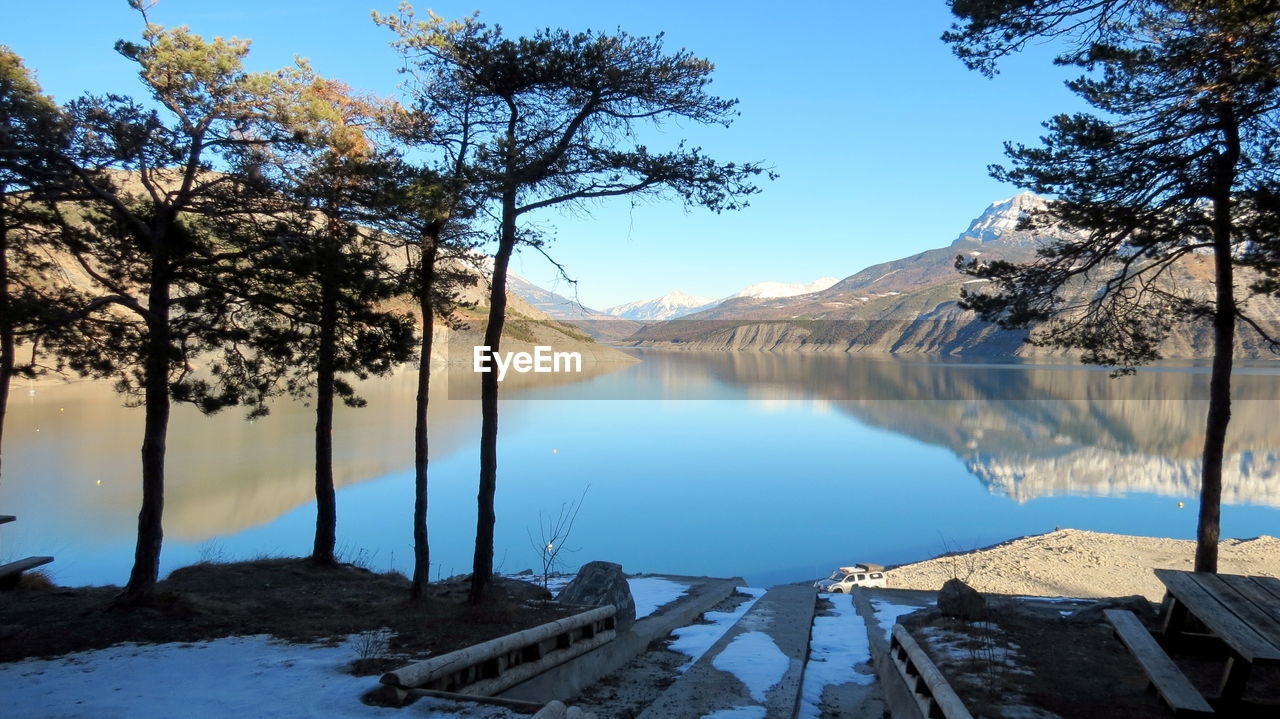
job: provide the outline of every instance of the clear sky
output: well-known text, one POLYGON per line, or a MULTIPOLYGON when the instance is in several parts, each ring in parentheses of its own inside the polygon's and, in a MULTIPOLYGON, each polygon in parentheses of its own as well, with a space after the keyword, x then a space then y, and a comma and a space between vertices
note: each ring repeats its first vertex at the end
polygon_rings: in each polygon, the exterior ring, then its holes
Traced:
MULTIPOLYGON (((987 204, 1018 192, 989 178, 985 167, 1002 159, 1003 141, 1033 142, 1049 116, 1081 107, 1061 83, 1070 72, 1050 65, 1050 48, 1037 48, 1007 64, 993 81, 966 69, 938 38, 951 22, 944 0, 809 2, 790 6, 746 0, 651 0, 639 4, 606 1, 452 0, 417 4, 447 18, 479 11, 481 19, 516 35, 549 26, 575 30, 623 30, 639 36, 665 32, 668 48, 686 48, 716 63, 714 92, 739 99, 741 116, 730 129, 672 126, 650 144, 689 138, 719 160, 764 161, 780 174, 744 211, 719 215, 669 202, 637 205, 620 198, 570 212, 544 211, 534 219, 554 238, 548 250, 577 279, 580 301, 597 308, 658 296, 672 290, 720 298, 759 281, 807 282, 822 276, 844 277, 872 264, 949 244, 987 204)), ((370 23, 369 10, 393 11, 399 0, 161 0, 151 17, 163 25, 185 24, 201 34, 253 38, 250 68, 265 70, 289 64, 295 55, 310 58, 319 72, 386 96, 396 94, 398 56, 386 46, 391 33, 370 23)), ((132 64, 112 51, 114 40, 137 38, 141 23, 123 0, 63 0, 55 4, 9 2, 0 13, 0 40, 24 58, 48 92, 64 102, 86 92, 141 93, 132 64)), ((546 288, 572 295, 541 256, 527 252, 513 262, 513 270, 546 288)))

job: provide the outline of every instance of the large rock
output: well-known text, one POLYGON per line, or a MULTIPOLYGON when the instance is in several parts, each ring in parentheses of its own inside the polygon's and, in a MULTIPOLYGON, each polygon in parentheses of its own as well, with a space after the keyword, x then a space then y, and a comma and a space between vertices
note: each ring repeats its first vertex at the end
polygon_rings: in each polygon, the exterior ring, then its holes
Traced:
POLYGON ((972 621, 987 619, 987 607, 986 600, 975 590, 960 579, 952 578, 945 583, 938 594, 937 607, 940 613, 944 616, 957 618, 972 621))
POLYGON ((557 598, 561 603, 594 606, 613 604, 617 609, 615 620, 618 631, 627 631, 635 621, 635 604, 626 577, 620 564, 602 561, 592 561, 582 566, 575 577, 560 593, 557 598))

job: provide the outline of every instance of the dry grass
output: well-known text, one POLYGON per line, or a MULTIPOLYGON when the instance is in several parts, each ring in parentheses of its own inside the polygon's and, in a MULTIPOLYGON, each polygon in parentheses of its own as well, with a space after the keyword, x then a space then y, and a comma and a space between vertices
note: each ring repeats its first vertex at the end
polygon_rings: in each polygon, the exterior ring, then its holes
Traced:
POLYGON ((438 654, 557 619, 570 613, 557 605, 536 600, 550 597, 539 587, 514 580, 496 579, 489 600, 479 607, 466 604, 466 584, 460 580, 434 584, 424 602, 409 603, 409 582, 399 573, 378 573, 350 565, 321 567, 301 559, 268 559, 237 563, 204 563, 180 569, 158 585, 154 598, 143 606, 119 607, 113 601, 121 591, 115 587, 59 588, 37 573, 30 573, 19 590, 0 593, 0 662, 107 647, 122 642, 187 642, 234 635, 268 634, 290 641, 325 642, 370 632, 371 645, 362 667, 371 674, 385 669, 385 663, 438 654))

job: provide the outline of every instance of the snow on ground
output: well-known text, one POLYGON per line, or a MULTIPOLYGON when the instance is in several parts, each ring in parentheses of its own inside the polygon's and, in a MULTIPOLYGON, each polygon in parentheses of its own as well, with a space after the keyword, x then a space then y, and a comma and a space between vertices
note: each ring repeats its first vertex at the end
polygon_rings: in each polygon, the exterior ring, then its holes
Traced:
POLYGON ((966 667, 976 662, 985 667, 996 667, 1005 672, 1030 675, 1031 671, 1022 666, 1018 659, 1019 644, 1008 640, 1004 631, 992 622, 975 622, 966 626, 966 631, 958 631, 936 626, 926 626, 916 631, 928 639, 929 646, 942 657, 944 663, 951 663, 958 667, 966 667))
POLYGON ((751 631, 740 634, 712 660, 716 669, 733 674, 746 686, 754 700, 764 703, 767 692, 781 681, 790 665, 790 661, 766 632, 751 631))
POLYGON ((870 651, 865 623, 854 607, 851 594, 833 594, 826 597, 833 605, 828 616, 815 616, 811 632, 809 658, 805 668, 799 714, 800 719, 818 719, 821 714, 822 695, 826 687, 850 683, 871 684, 875 677, 857 672, 854 666, 870 661, 870 651))
POLYGON ((546 577, 544 586, 544 576, 541 574, 504 574, 506 578, 519 580, 528 582, 537 586, 544 587, 551 593, 554 598, 575 576, 574 574, 551 574, 546 577))
POLYGON ((635 615, 637 619, 651 615, 659 608, 685 595, 691 585, 657 577, 644 577, 627 579, 635 604, 635 615))
MULTIPOLYGON (((0 680, 6 716, 21 717, 167 719, 180 716, 192 719, 271 716, 304 718, 365 719, 384 717, 457 719, 457 705, 425 700, 401 710, 366 706, 358 697, 377 685, 377 677, 353 677, 343 670, 358 656, 352 638, 337 646, 287 644, 263 635, 227 638, 186 644, 124 645, 49 659, 0 664, 0 680)), ((507 712, 468 704, 464 707, 468 717, 506 717, 507 712)))
POLYGON ((743 601, 731 612, 707 612, 702 616, 711 624, 696 624, 675 629, 672 633, 677 638, 669 645, 670 649, 690 656, 690 660, 677 669, 682 674, 691 666, 743 616, 766 591, 765 589, 738 587, 737 592, 751 595, 751 599, 743 601))
MULTIPOLYGON (((640 577, 627 579, 636 607, 636 620, 650 615, 659 608, 679 598, 687 593, 690 585, 659 577, 640 577)), ((555 597, 576 576, 572 574, 553 574, 546 578, 546 587, 555 597)), ((528 582, 544 587, 544 577, 539 574, 507 574, 506 577, 528 582)))
POLYGON ((870 603, 876 616, 876 620, 887 641, 893 626, 899 617, 919 610, 924 607, 916 605, 901 605, 877 599, 871 598, 870 603))

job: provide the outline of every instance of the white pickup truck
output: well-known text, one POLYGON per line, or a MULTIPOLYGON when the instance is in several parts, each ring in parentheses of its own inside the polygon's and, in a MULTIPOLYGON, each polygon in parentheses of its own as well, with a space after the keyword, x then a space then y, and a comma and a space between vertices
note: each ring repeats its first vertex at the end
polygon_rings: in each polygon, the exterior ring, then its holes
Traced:
POLYGON ((827 578, 819 581, 813 585, 821 592, 837 593, 848 593, 853 586, 874 587, 885 587, 886 583, 883 566, 875 564, 862 563, 838 568, 827 578))

